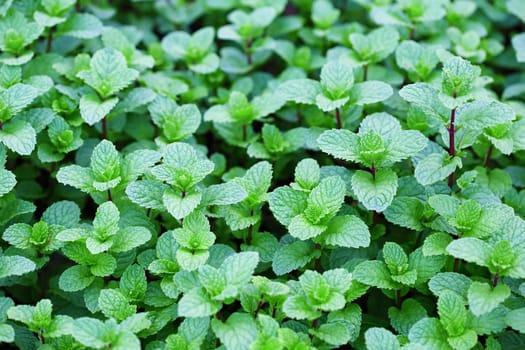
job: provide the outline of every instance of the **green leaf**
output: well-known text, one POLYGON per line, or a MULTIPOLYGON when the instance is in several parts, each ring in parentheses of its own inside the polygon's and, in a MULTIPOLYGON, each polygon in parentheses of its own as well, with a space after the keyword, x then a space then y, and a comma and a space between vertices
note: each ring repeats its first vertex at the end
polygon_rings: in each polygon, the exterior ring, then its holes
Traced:
POLYGON ((11 276, 20 276, 36 269, 36 264, 32 261, 24 257, 20 256, 0 256, 0 278, 11 276))
POLYGON ((445 107, 439 98, 439 90, 432 85, 427 83, 417 83, 406 85, 399 91, 399 95, 408 102, 416 106, 430 119, 429 122, 431 126, 439 126, 445 123, 451 111, 445 107))
POLYGON ((80 112, 83 119, 88 125, 93 125, 98 122, 105 118, 116 105, 119 100, 117 97, 112 98, 105 100, 101 100, 97 95, 93 94, 86 94, 81 97, 79 105, 80 112))
POLYGON ((317 140, 318 145, 322 151, 331 155, 336 158, 355 162, 359 160, 359 137, 355 134, 347 130, 327 130, 321 134, 317 140))
POLYGON ((423 318, 415 324, 410 330, 408 337, 411 343, 416 343, 425 346, 425 349, 432 350, 452 350, 452 348, 447 341, 447 333, 437 318, 423 318))
POLYGON ((366 247, 370 246, 370 233, 368 227, 361 219, 356 216, 350 215, 346 215, 342 216, 338 216, 334 218, 328 223, 328 227, 322 235, 325 244, 343 247, 353 248, 366 247))
POLYGON ((94 281, 95 277, 91 273, 89 267, 79 265, 75 265, 65 270, 60 276, 58 284, 60 289, 67 292, 74 292, 78 291, 83 290, 89 286, 94 281))
POLYGON ((486 266, 492 252, 492 247, 487 243, 479 239, 475 238, 461 238, 451 242, 447 248, 447 252, 453 256, 462 259, 466 261, 475 263, 481 266, 486 266))
POLYGON ((392 87, 388 84, 380 81, 367 81, 365 82, 357 83, 351 88, 350 93, 350 103, 354 105, 362 105, 375 103, 383 101, 387 99, 393 95, 393 91, 392 87))
POLYGON ((320 173, 320 169, 318 163, 314 159, 309 158, 305 159, 302 159, 296 166, 294 175, 295 181, 302 189, 311 190, 319 183, 320 173))
POLYGON ((505 321, 507 325, 516 330, 524 334, 525 330, 525 308, 518 308, 520 309, 515 309, 508 312, 505 318, 505 321))
POLYGON ((183 195, 169 188, 163 193, 162 201, 166 209, 171 215, 177 219, 181 219, 190 214, 199 204, 201 202, 202 194, 198 192, 187 193, 183 195))
POLYGON ((328 61, 323 67, 321 71, 320 80, 324 95, 332 100, 336 100, 346 96, 348 96, 350 88, 352 87, 354 80, 353 72, 351 66, 340 61, 328 61))
POLYGON ((379 169, 375 171, 375 177, 370 173, 365 171, 359 170, 355 172, 352 178, 352 188, 359 201, 369 210, 381 212, 388 208, 392 202, 397 190, 397 175, 392 169, 379 169))
POLYGON ((272 263, 272 268, 276 275, 283 275, 306 265, 314 256, 314 249, 313 244, 303 241, 297 241, 295 242, 281 245, 275 253, 272 263))
POLYGON ((92 173, 88 168, 84 168, 77 165, 71 165, 60 168, 57 174, 57 180, 61 183, 77 188, 84 192, 89 193, 96 191, 93 185, 94 179, 92 173))
POLYGON ((140 181, 135 181, 129 184, 126 189, 126 194, 133 203, 137 204, 142 207, 147 208, 160 210, 164 210, 164 204, 162 199, 164 193, 169 187, 165 184, 158 181, 150 180, 138 180, 140 181))
POLYGON ((119 288, 123 295, 130 299, 135 300, 142 300, 146 292, 147 286, 147 282, 146 275, 144 270, 141 266, 137 265, 129 265, 126 269, 122 275, 119 284, 119 288))
POLYGON ((400 285, 392 280, 390 276, 390 273, 385 263, 381 261, 371 260, 369 261, 365 261, 356 266, 353 272, 353 278, 358 281, 365 284, 383 289, 399 289, 400 285))
POLYGON ((36 143, 36 133, 34 129, 28 123, 16 120, 13 120, 6 124, 0 131, 0 140, 6 147, 15 152, 21 155, 29 155, 34 150, 36 143))
POLYGON ((256 323, 250 315, 242 313, 232 313, 224 323, 216 319, 212 319, 211 324, 212 329, 225 347, 229 350, 243 350, 248 349, 253 342, 257 339, 258 333, 256 323))
POLYGON ((424 212, 424 206, 420 199, 409 197, 396 197, 388 208, 384 212, 385 218, 392 223, 407 228, 417 231, 423 230, 423 226, 421 222, 424 212))
POLYGON ((126 60, 123 54, 113 48, 107 47, 97 51, 93 56, 90 62, 90 70, 86 70, 80 71, 77 75, 100 94, 104 98, 108 97, 125 88, 131 84, 138 76, 139 72, 133 69, 127 68, 126 60))
POLYGON ((353 48, 359 55, 363 63, 367 64, 380 62, 389 56, 397 47, 399 40, 399 34, 394 27, 385 26, 372 30, 367 36, 359 33, 354 33, 350 34, 349 39, 353 48))
POLYGON ((463 301, 459 295, 451 291, 446 291, 439 296, 437 306, 437 310, 440 317, 440 321, 443 326, 449 335, 449 336, 456 337, 464 334, 467 317, 467 313, 463 301))
POLYGON ((15 175, 10 171, 4 169, 0 169, 0 197, 8 193, 14 188, 17 183, 15 175))
POLYGON ((90 162, 90 167, 93 173, 95 180, 94 186, 99 190, 105 190, 116 186, 119 183, 114 183, 120 180, 120 159, 119 154, 114 145, 109 141, 103 139, 93 150, 90 162), (102 184, 106 183, 106 185, 102 184))
POLYGON ((57 34, 64 36, 70 36, 81 39, 91 39, 101 35, 103 27, 102 22, 96 17, 90 14, 86 13, 73 13, 72 15, 68 16, 67 20, 57 26, 57 34))
POLYGON ((463 96, 469 93, 475 80, 479 77, 481 70, 479 67, 473 65, 468 61, 460 57, 453 56, 444 63, 442 73, 442 92, 448 96, 463 96))
POLYGON ((72 336, 79 342, 84 345, 89 347, 100 348, 104 347, 106 345, 103 339, 102 339, 105 332, 106 327, 103 322, 97 319, 85 317, 82 317, 75 319, 75 320, 72 326, 72 336))
POLYGON ((323 324, 317 329, 309 329, 310 334, 311 334, 329 344, 335 346, 341 346, 347 344, 351 338, 350 331, 346 323, 347 322, 331 322, 323 324))
POLYGON ((368 350, 399 350, 400 346, 399 342, 393 333, 383 328, 373 327, 368 329, 365 333, 365 339, 366 345, 368 350))
POLYGON ((518 62, 525 62, 525 33, 521 33, 513 36, 511 41, 513 47, 516 52, 516 58, 518 62))
POLYGON ((492 287, 486 283, 473 282, 468 291, 468 297, 469 309, 476 317, 490 312, 496 308, 501 303, 510 296, 511 292, 509 287, 502 284, 492 287))
POLYGON ((103 314, 107 317, 115 318, 115 319, 120 322, 136 313, 136 306, 128 304, 130 303, 123 294, 117 289, 103 289, 100 293, 98 301, 99 306, 103 314))
POLYGON ((17 83, 10 87, 6 90, 0 92, 0 110, 2 111, 2 115, 0 119, 4 122, 20 112, 26 107, 32 103, 39 94, 38 90, 32 86, 25 84, 17 83))
POLYGON ((206 188, 203 192, 203 197, 201 203, 203 205, 226 205, 238 203, 245 199, 249 195, 242 186, 236 183, 230 182, 225 183, 212 185, 206 188))
POLYGON ((14 341, 15 337, 15 332, 12 326, 7 324, 0 324, 0 342, 10 343, 14 341))
POLYGON ((346 185, 342 179, 338 176, 331 176, 322 180, 310 193, 307 200, 307 207, 304 212, 304 216, 308 219, 309 222, 316 224, 324 219, 333 217, 339 210, 343 204, 346 191, 346 185))
POLYGON ((292 101, 299 104, 315 104, 317 96, 322 93, 322 87, 320 83, 316 81, 309 79, 295 79, 291 80, 288 80, 278 86, 277 93, 287 101, 292 101))
POLYGON ((512 121, 517 117, 512 107, 496 101, 476 101, 465 104, 457 108, 456 113, 456 117, 457 125, 469 129, 478 130, 512 121))
POLYGON ((462 166, 461 159, 457 157, 450 158, 446 153, 434 153, 427 156, 417 163, 415 170, 415 176, 418 182, 423 185, 430 185, 442 180, 454 172, 457 168, 462 166))
POLYGON ((144 244, 150 240, 152 235, 150 231, 146 228, 141 226, 128 226, 118 231, 118 232, 114 237, 113 243, 110 249, 111 252, 117 253, 126 252, 138 247, 144 244))
POLYGON ((400 309, 395 307, 391 307, 388 309, 388 313, 392 327, 398 332, 404 335, 408 335, 410 328, 418 321, 426 317, 427 317, 427 312, 423 306, 420 303, 413 299, 406 299, 402 304, 400 309))
POLYGON ((241 252, 227 257, 221 265, 220 270, 226 279, 227 284, 239 287, 245 284, 249 283, 257 265, 258 265, 259 261, 258 253, 254 252, 241 252))
POLYGON ((179 301, 178 306, 178 315, 181 317, 203 317, 210 316, 214 314, 220 310, 221 304, 218 302, 210 299, 209 295, 200 288, 196 288, 185 294, 183 296, 179 301))

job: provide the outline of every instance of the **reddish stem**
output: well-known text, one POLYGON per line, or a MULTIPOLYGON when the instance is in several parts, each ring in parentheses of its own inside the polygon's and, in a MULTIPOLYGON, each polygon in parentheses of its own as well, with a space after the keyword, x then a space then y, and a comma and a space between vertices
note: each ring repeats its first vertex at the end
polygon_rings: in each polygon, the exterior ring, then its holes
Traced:
POLYGON ((250 38, 249 37, 246 41, 246 49, 247 61, 248 65, 251 65, 252 63, 252 52, 251 54, 252 39, 250 38))
MULTIPOLYGON (((251 225, 248 227, 247 242, 248 245, 252 243, 251 242, 253 238, 253 225, 251 225)), ((250 211, 250 216, 253 217, 254 213, 253 207, 250 211)))
POLYGON ((104 118, 101 120, 102 126, 102 133, 101 138, 103 139, 107 139, 107 131, 108 133, 107 126, 107 122, 106 118, 104 118))
POLYGON ((497 272, 494 276, 492 286, 494 288, 498 285, 499 277, 500 277, 498 273, 497 272))
MULTIPOLYGON (((450 120, 450 124, 448 128, 449 138, 449 153, 450 157, 455 157, 456 155, 455 142, 455 121, 456 107, 451 110, 450 120)), ((455 171, 449 175, 448 183, 449 187, 453 187, 455 179, 455 171)), ((457 95, 455 91, 453 93, 453 98, 455 99, 457 95)))
POLYGON ((111 193, 111 191, 109 188, 107 191, 107 195, 108 201, 112 202, 113 201, 111 193))
POLYGON ((340 110, 341 109, 337 108, 335 110, 335 115, 337 124, 337 128, 340 129, 342 129, 342 123, 341 119, 340 110))
POLYGON ((493 145, 491 144, 488 149, 485 157, 483 165, 484 167, 488 167, 490 163, 491 157, 492 157, 493 145))

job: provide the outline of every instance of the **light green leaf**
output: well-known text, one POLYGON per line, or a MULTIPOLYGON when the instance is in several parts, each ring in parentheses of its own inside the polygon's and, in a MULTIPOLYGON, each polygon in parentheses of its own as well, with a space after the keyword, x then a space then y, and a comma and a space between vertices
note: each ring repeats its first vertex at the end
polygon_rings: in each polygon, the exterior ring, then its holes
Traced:
POLYGON ((399 342, 393 333, 383 328, 373 327, 368 329, 365 333, 365 339, 366 345, 368 350, 399 350, 400 346, 399 342))
POLYGON ((374 286, 378 288, 385 289, 399 289, 400 285, 392 280, 390 276, 390 273, 385 263, 381 261, 373 260, 365 261, 356 266, 353 272, 353 278, 358 281, 367 285, 374 286))
POLYGON ((468 291, 468 297, 469 309, 476 317, 490 312, 496 308, 501 303, 510 296, 511 292, 508 286, 501 284, 493 288, 486 283, 477 282, 473 282, 468 291))
POLYGON ((60 276, 58 283, 60 289, 67 292, 74 292, 83 290, 89 286, 93 282, 95 278, 91 273, 88 267, 79 265, 75 265, 65 270, 60 276))
POLYGON ((65 22, 58 25, 57 30, 57 34, 63 36, 70 36, 81 39, 92 39, 102 34, 103 25, 100 20, 96 17, 90 14, 86 13, 79 13, 75 12, 71 14, 65 22))
POLYGON ((118 232, 113 239, 113 243, 110 249, 110 251, 115 253, 126 252, 142 245, 149 241, 151 237, 151 232, 147 228, 140 226, 128 226, 118 231, 118 232))
POLYGON ((305 192, 299 191, 287 186, 276 188, 270 195, 269 202, 270 209, 277 220, 283 225, 288 226, 293 218, 304 212, 307 206, 307 202, 308 194, 305 192))
POLYGON ((327 130, 321 134, 317 140, 317 143, 322 151, 331 155, 337 158, 349 161, 353 161, 355 162, 359 160, 359 137, 355 134, 347 130, 327 130))
POLYGON ((335 346, 341 346, 347 344, 351 338, 351 334, 346 322, 340 321, 330 322, 323 324, 317 329, 309 329, 309 333, 329 344, 335 346))
POLYGON ((0 278, 11 276, 20 276, 36 269, 36 264, 32 261, 24 257, 20 256, 0 256, 0 278))
POLYGON ((248 194, 241 185, 233 182, 229 182, 225 183, 212 185, 208 187, 203 191, 201 205, 226 205, 238 203, 245 199, 248 194))
POLYGON ((171 215, 177 219, 183 218, 189 214, 198 206, 201 201, 202 194, 199 192, 195 192, 187 193, 183 196, 179 193, 169 188, 164 192, 162 199, 163 203, 166 209, 171 215))
POLYGON ((479 239, 475 238, 461 238, 451 242, 447 248, 447 252, 453 256, 462 259, 466 261, 475 263, 481 266, 486 266, 492 252, 492 247, 487 243, 479 239))
POLYGON ((309 79, 295 79, 293 80, 289 80, 279 85, 277 89, 277 93, 283 98, 287 101, 292 101, 296 103, 303 104, 316 104, 316 97, 322 92, 322 88, 320 83, 316 81, 309 79))
POLYGON ((136 204, 140 205, 141 207, 160 210, 164 210, 164 204, 162 200, 164 192, 169 188, 169 186, 158 181, 150 180, 138 180, 140 181, 135 181, 129 184, 126 189, 126 194, 131 201, 136 204))
POLYGON ((206 293, 200 288, 196 288, 184 294, 182 298, 179 300, 178 307, 178 315, 181 317, 188 317, 190 318, 211 316, 221 309, 221 305, 218 301, 211 300, 207 293, 206 293))
POLYGON ((14 120, 5 124, 0 131, 0 141, 9 149, 21 155, 29 155, 34 150, 36 143, 36 133, 30 124, 22 121, 14 120))
POLYGON ((525 33, 521 33, 521 34, 514 35, 512 38, 512 45, 514 49, 516 52, 516 57, 518 62, 525 62, 525 33))
POLYGON ((423 345, 428 350, 452 350, 452 347, 448 344, 446 331, 440 323, 438 319, 432 318, 423 318, 415 324, 413 326, 410 330, 408 337, 410 342, 423 345))
POLYGON ((8 193, 14 188, 17 183, 15 175, 10 171, 4 169, 0 169, 0 197, 8 193))
POLYGON ((520 332, 521 333, 525 333, 525 308, 518 308, 520 309, 515 309, 508 312, 505 318, 506 324, 512 328, 520 332))
POLYGON ((258 253, 254 252, 243 252, 228 256, 221 265, 220 270, 225 277, 227 285, 233 285, 239 287, 245 284, 249 283, 257 265, 258 265, 259 261, 258 253))
POLYGON ((102 312, 106 317, 111 318, 115 318, 118 322, 122 321, 132 315, 136 313, 136 306, 130 304, 124 295, 117 289, 103 289, 100 293, 98 300, 98 304, 102 312))
POLYGON ((57 174, 57 180, 61 183, 77 188, 84 192, 89 193, 96 191, 93 185, 94 179, 92 173, 88 168, 84 168, 77 165, 71 165, 60 168, 57 174))
POLYGON ((328 223, 328 227, 323 234, 321 239, 323 239, 325 244, 343 247, 353 248, 366 247, 370 246, 370 233, 366 224, 361 219, 356 216, 350 215, 345 215, 343 216, 337 216, 328 223))
POLYGON ((104 101, 100 100, 99 97, 94 94, 87 94, 82 96, 80 100, 79 107, 83 120, 89 125, 93 125, 101 120, 107 116, 110 112, 116 105, 119 100, 117 97, 112 98, 104 101))
POLYGON ((256 324, 254 320, 250 315, 242 313, 232 313, 224 323, 216 319, 212 319, 211 324, 211 328, 228 350, 244 350, 249 349, 251 344, 257 339, 258 333, 256 324))
POLYGON ((516 118, 516 114, 513 108, 508 105, 495 101, 487 102, 489 101, 477 101, 465 104, 457 108, 456 113, 456 118, 457 125, 469 129, 479 130, 496 125, 512 121, 516 118))
POLYGON ((432 153, 417 163, 415 170, 415 176, 418 182, 423 185, 430 185, 435 183, 444 179, 456 170, 456 168, 463 166, 459 157, 450 158, 446 153, 432 153))
POLYGON ((383 101, 387 99, 392 96, 393 90, 391 86, 386 83, 379 81, 367 81, 365 82, 357 83, 351 88, 350 93, 350 103, 354 105, 362 105, 375 103, 383 101))
POLYGON ((417 231, 423 230, 423 226, 421 222, 424 212, 424 205, 419 199, 412 197, 396 197, 388 208, 384 212, 385 218, 389 221, 397 225, 417 231))
POLYGON ((397 190, 397 175, 392 169, 378 169, 375 173, 375 177, 370 173, 365 171, 359 170, 355 172, 352 178, 352 188, 359 201, 369 210, 381 212, 388 208, 392 202, 397 190))
POLYGON ((313 259, 315 250, 313 248, 313 243, 302 241, 297 241, 295 242, 281 245, 276 252, 272 262, 272 268, 276 275, 280 276, 304 266, 311 260, 313 259))

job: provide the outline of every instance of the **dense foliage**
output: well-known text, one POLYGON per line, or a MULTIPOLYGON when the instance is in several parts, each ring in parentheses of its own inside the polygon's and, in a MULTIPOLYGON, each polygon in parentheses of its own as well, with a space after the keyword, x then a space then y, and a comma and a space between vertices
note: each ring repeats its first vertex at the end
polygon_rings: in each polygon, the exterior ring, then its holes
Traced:
POLYGON ((525 349, 525 0, 121 0, 5 0, 0 5, 0 339, 2 349, 151 349, 295 350, 349 348, 375 350, 525 349))

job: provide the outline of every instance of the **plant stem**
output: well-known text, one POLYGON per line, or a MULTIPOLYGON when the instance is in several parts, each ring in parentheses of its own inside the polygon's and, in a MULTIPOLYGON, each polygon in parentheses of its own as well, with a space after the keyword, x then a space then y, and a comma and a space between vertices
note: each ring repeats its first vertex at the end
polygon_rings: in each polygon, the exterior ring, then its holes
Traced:
POLYGON ((459 268, 460 260, 459 258, 455 258, 454 261, 453 272, 458 272, 459 268))
MULTIPOLYGON (((253 225, 250 224, 248 228, 247 240, 246 240, 248 245, 252 243, 251 242, 253 237, 253 225)), ((253 207, 251 210, 250 208, 250 216, 253 217, 254 213, 253 207)))
POLYGON ((483 165, 484 167, 488 167, 490 163, 491 157, 492 157, 493 145, 491 144, 488 149, 485 157, 483 165))
POLYGON ((337 129, 342 129, 342 122, 341 120, 340 109, 338 108, 335 109, 335 114, 337 125, 337 129))
POLYGON ((47 39, 46 48, 46 53, 47 53, 51 52, 51 48, 53 39, 53 34, 55 30, 55 27, 50 27, 52 28, 49 28, 47 39))
POLYGON ((497 286, 499 280, 499 276, 500 277, 498 273, 497 272, 494 276, 492 286, 493 288, 497 286))
MULTIPOLYGON (((455 157, 456 155, 455 144, 455 120, 456 108, 451 109, 450 120, 450 124, 448 128, 449 138, 449 153, 450 157, 455 157)), ((448 181, 448 185, 452 188, 454 184, 455 178, 455 171, 453 171, 449 176, 448 181)), ((455 91, 453 93, 453 98, 455 99, 457 95, 455 91)))
POLYGON ((259 311, 261 310, 265 303, 265 301, 259 301, 256 309, 254 312, 254 318, 257 318, 259 311))
POLYGON ((251 54, 252 39, 250 38, 249 37, 246 41, 246 50, 247 60, 247 64, 250 65, 252 64, 252 52, 251 54))
POLYGON ((414 25, 410 30, 409 39, 412 40, 413 40, 415 36, 415 33, 416 29, 414 25))
POLYGON ((401 291, 399 288, 397 291, 396 289, 395 297, 395 301, 396 305, 398 308, 401 307, 401 291))
POLYGON ((368 65, 364 65, 363 68, 363 81, 367 81, 368 75, 368 65))
POLYGON ((376 178, 376 170, 375 166, 371 166, 369 169, 369 170, 372 175, 374 181, 376 178))
MULTIPOLYGON (((315 259, 315 270, 319 272, 323 271, 322 270, 321 263, 321 254, 319 257, 315 259)), ((321 251, 321 245, 318 243, 315 244, 315 249, 321 251)))
POLYGON ((247 141, 247 126, 248 125, 244 124, 242 126, 242 139, 243 141, 247 141))
POLYGON ((107 139, 107 121, 105 117, 101 120, 102 126, 102 131, 101 138, 103 139, 107 139))
POLYGON ((108 201, 112 202, 113 201, 111 193, 111 191, 109 188, 107 191, 107 195, 108 201))

